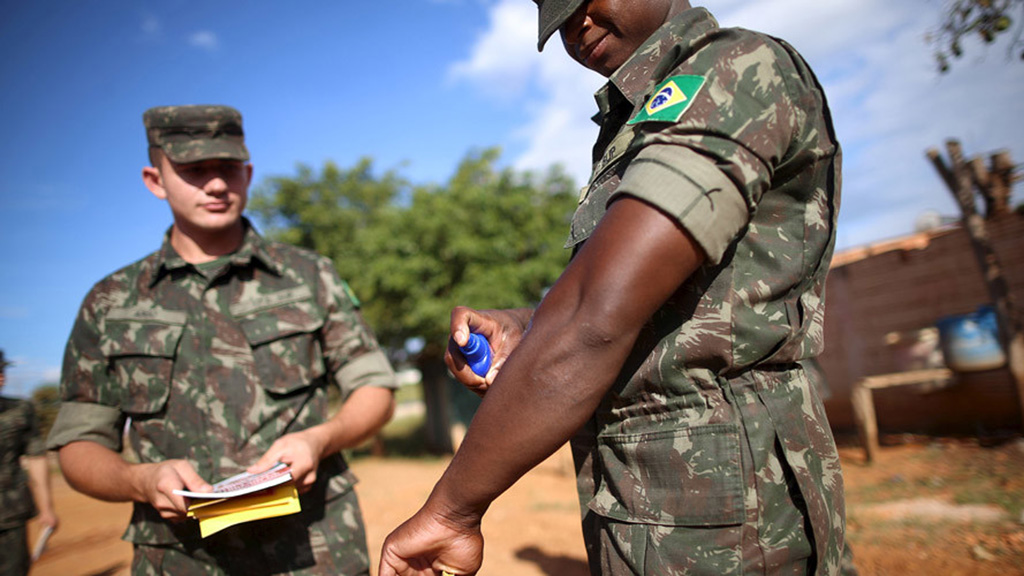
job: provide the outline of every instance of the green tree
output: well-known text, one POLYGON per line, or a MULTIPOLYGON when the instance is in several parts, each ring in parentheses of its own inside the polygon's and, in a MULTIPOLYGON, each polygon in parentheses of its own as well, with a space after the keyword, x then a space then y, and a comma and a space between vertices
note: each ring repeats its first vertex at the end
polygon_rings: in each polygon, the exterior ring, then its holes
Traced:
POLYGON ((366 260, 364 236, 371 234, 392 216, 401 197, 409 194, 409 184, 394 171, 389 171, 378 177, 373 174, 373 165, 371 159, 363 158, 351 169, 342 169, 329 160, 318 174, 307 165, 299 164, 295 177, 277 176, 267 178, 256 187, 251 208, 270 228, 270 235, 281 241, 308 248, 334 259, 340 276, 358 287, 363 265, 366 260))
POLYGON ((33 391, 31 395, 31 401, 34 407, 40 430, 44 438, 49 435, 50 431, 59 411, 60 405, 60 396, 58 384, 44 384, 33 391))
POLYGON ((394 359, 401 360, 408 341, 420 338, 424 344, 412 360, 424 376, 424 395, 433 418, 430 433, 435 448, 448 449, 440 430, 447 422, 447 374, 443 362, 450 312, 456 304, 483 308, 534 306, 562 271, 570 255, 563 247, 576 197, 572 181, 556 166, 542 175, 497 168, 500 152, 494 148, 467 155, 447 184, 412 187, 393 171, 375 179, 369 159, 346 171, 328 162, 319 177, 302 165, 296 178, 274 177, 257 187, 253 210, 271 225, 270 234, 278 239, 308 247, 334 259, 337 269, 362 301, 364 314, 394 359))
MULTIPOLYGON (((976 34, 985 44, 992 44, 998 36, 1013 32, 1013 37, 1009 48, 1010 54, 1024 47, 1021 37, 1021 22, 1024 18, 1019 19, 1016 27, 1012 19, 1015 11, 1019 17, 1024 10, 1024 0, 947 0, 942 22, 936 31, 928 35, 928 40, 935 48, 935 55, 940 71, 944 73, 950 69, 951 61, 963 56, 963 40, 976 34)), ((1024 60, 1024 49, 1019 55, 1024 60)))

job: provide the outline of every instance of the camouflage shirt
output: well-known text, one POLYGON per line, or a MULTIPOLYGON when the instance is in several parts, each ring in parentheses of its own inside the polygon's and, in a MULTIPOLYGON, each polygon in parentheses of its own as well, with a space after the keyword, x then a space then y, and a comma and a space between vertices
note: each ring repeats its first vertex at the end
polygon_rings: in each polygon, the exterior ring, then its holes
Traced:
POLYGON ((27 479, 27 475, 21 463, 21 456, 45 456, 44 442, 39 430, 33 406, 30 401, 0 396, 0 530, 12 528, 23 524, 37 513, 27 479))
MULTIPOLYGON (((243 244, 236 252, 206 265, 187 264, 171 247, 169 232, 160 250, 98 282, 84 300, 66 348, 61 383, 62 406, 48 442, 51 449, 79 440, 94 441, 113 450, 122 450, 121 433, 127 418, 132 452, 144 464, 178 458, 188 460, 203 478, 212 483, 241 472, 256 461, 278 437, 319 424, 328 417, 328 385, 340 385, 343 398, 360 386, 396 387, 393 370, 358 311, 358 303, 329 260, 304 249, 263 240, 247 221, 243 244)), ((196 523, 169 524, 148 504, 136 503, 133 518, 125 538, 137 543, 158 544, 198 539, 196 523)), ((339 453, 321 461, 317 483, 327 482, 326 490, 312 490, 329 498, 350 490, 355 479, 339 453)))
POLYGON ((840 152, 822 89, 804 60, 785 42, 743 29, 722 29, 707 11, 696 7, 676 16, 648 39, 596 94, 600 132, 594 148, 592 176, 572 221, 568 246, 578 248, 596 228, 610 202, 623 194, 644 200, 678 221, 707 253, 706 262, 647 323, 617 381, 574 446, 581 460, 580 491, 590 510, 606 518, 671 526, 724 526, 749 520, 743 509, 753 498, 743 487, 753 482, 739 468, 746 435, 761 424, 739 407, 756 402, 768 409, 757 418, 770 418, 809 508, 820 570, 837 566, 843 531, 842 483, 838 460, 821 402, 800 362, 822 351, 823 290, 835 239, 840 183, 840 152))

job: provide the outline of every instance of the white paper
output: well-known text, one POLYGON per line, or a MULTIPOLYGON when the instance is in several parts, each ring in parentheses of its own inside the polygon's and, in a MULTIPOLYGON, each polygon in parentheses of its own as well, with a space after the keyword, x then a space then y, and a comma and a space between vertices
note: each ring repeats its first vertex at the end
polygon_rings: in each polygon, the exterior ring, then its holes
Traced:
POLYGON ((32 553, 31 560, 33 562, 37 561, 44 551, 46 547, 48 540, 54 531, 53 526, 46 526, 41 533, 35 545, 32 553))
POLYGON ((285 483, 292 479, 289 466, 283 463, 279 463, 268 470, 257 474, 242 473, 214 484, 212 492, 194 492, 186 490, 174 490, 175 494, 181 495, 191 498, 202 498, 206 499, 219 498, 230 498, 252 493, 285 483))

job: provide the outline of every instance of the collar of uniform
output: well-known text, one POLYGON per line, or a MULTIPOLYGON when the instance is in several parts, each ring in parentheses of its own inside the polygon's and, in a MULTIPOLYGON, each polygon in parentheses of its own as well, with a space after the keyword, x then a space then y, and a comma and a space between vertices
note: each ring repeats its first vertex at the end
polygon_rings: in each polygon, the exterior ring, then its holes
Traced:
POLYGON ((603 125, 605 119, 613 108, 614 109, 628 101, 619 90, 615 89, 611 82, 608 82, 599 89, 594 95, 599 111, 590 119, 599 126, 603 125))
MULTIPOLYGON (((667 22, 651 35, 609 79, 608 83, 601 89, 606 91, 613 85, 635 107, 644 99, 657 83, 661 82, 676 65, 682 56, 689 54, 690 48, 709 32, 718 28, 718 23, 705 8, 692 8, 684 11, 667 22), (666 59, 674 50, 679 57, 666 59)), ((595 94, 600 106, 601 102, 600 97, 595 94)))
POLYGON ((152 275, 150 282, 150 288, 154 285, 170 271, 185 267, 189 265, 176 251, 171 244, 171 237, 173 226, 170 226, 164 234, 163 242, 154 265, 156 273, 152 275))
MULTIPOLYGON (((262 237, 255 229, 247 218, 243 217, 243 224, 245 228, 242 245, 230 257, 230 261, 233 266, 248 266, 252 261, 257 261, 270 271, 277 275, 282 273, 280 267, 268 252, 266 241, 262 237)), ((163 243, 158 255, 155 265, 157 273, 153 275, 150 286, 154 285, 168 273, 174 270, 190 266, 176 251, 171 244, 170 239, 173 226, 165 233, 163 243)))
POLYGON ((243 217, 243 222, 245 226, 245 233, 241 247, 231 256, 230 262, 235 266, 246 266, 255 261, 261 264, 268 270, 277 275, 282 275, 282 269, 269 252, 267 243, 252 225, 248 219, 243 217))

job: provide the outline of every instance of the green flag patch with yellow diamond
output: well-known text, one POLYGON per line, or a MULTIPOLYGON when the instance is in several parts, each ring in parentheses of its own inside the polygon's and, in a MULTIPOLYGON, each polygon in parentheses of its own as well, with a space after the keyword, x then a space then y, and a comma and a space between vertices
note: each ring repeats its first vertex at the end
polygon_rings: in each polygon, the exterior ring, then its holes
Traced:
POLYGON ((676 122, 688 108, 703 85, 705 81, 704 77, 695 75, 677 75, 667 79, 655 89, 654 93, 648 100, 643 107, 627 124, 633 124, 650 121, 667 122, 676 122))

